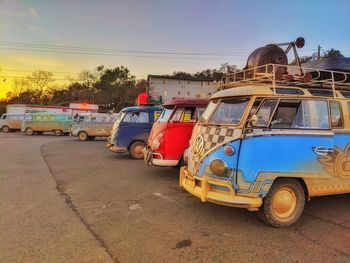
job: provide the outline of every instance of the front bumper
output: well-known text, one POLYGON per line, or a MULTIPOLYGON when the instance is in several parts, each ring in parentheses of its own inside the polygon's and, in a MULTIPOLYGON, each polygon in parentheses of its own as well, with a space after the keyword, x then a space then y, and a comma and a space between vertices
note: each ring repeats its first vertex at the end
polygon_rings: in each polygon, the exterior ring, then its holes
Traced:
POLYGON ((177 166, 179 162, 179 160, 173 160, 163 159, 163 157, 160 153, 156 153, 152 151, 153 150, 148 147, 144 147, 144 148, 142 151, 144 155, 144 161, 146 165, 153 164, 151 165, 168 167, 171 166, 177 166), (161 158, 154 158, 154 156, 158 156, 161 158))
POLYGON ((262 198, 257 198, 241 196, 236 195, 235 191, 232 186, 232 182, 223 180, 216 179, 206 176, 201 178, 193 176, 188 172, 187 167, 182 167, 180 170, 180 176, 179 180, 180 186, 196 197, 200 198, 202 202, 210 202, 221 205, 233 207, 245 208, 251 211, 257 211, 262 204, 262 198))
POLYGON ((123 153, 127 153, 128 151, 127 147, 123 147, 117 146, 112 143, 111 144, 111 139, 112 138, 108 137, 106 147, 108 150, 114 153, 122 154, 123 153))

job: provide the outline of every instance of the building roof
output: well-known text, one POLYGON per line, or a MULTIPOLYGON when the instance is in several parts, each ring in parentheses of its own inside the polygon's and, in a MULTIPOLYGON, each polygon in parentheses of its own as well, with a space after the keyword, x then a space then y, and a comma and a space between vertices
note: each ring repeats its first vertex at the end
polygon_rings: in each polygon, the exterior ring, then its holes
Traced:
POLYGON ((162 75, 148 75, 147 79, 149 82, 150 78, 166 79, 179 80, 200 81, 215 81, 215 79, 214 78, 198 77, 191 76, 185 77, 176 76, 162 75))

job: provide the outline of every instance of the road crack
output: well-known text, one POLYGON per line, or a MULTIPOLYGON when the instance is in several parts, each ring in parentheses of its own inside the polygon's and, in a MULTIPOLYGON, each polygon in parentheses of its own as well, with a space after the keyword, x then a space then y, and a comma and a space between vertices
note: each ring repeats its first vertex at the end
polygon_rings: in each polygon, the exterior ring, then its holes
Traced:
POLYGON ((80 221, 87 230, 105 251, 114 263, 119 263, 119 261, 113 254, 110 250, 106 243, 100 236, 89 224, 80 213, 78 209, 74 204, 71 197, 66 193, 64 189, 64 185, 60 179, 54 174, 45 154, 44 153, 44 146, 50 143, 47 143, 40 146, 40 151, 41 155, 47 166, 51 175, 55 181, 56 185, 56 188, 61 197, 65 200, 66 205, 72 210, 75 215, 80 221))

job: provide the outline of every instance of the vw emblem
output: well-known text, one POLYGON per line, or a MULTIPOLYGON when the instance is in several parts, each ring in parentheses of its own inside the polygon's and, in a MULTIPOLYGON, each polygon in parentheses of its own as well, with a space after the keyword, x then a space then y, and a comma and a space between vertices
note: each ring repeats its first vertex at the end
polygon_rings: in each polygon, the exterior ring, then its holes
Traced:
POLYGON ((202 136, 201 135, 197 137, 194 144, 194 154, 197 155, 201 154, 202 150, 203 152, 204 144, 204 140, 202 136))

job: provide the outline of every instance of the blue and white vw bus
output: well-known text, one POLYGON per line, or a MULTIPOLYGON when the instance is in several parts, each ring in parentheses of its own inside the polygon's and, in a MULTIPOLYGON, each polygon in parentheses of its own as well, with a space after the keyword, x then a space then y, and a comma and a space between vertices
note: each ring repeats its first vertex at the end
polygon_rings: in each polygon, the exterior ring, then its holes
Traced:
POLYGON ((129 153, 133 159, 141 159, 144 157, 143 150, 146 145, 153 123, 155 122, 162 112, 162 108, 157 106, 134 106, 122 109, 112 128, 111 135, 108 140, 106 147, 109 151, 120 154, 125 153, 129 153))
POLYGON ((202 119, 195 125, 187 153, 187 165, 180 170, 180 185, 203 202, 210 202, 222 205, 247 209, 251 211, 257 211, 265 222, 276 227, 284 227, 295 223, 301 215, 306 201, 312 197, 350 192, 350 121, 349 117, 350 105, 350 73, 311 69, 282 65, 270 64, 227 75, 225 83, 222 90, 213 95, 202 119))

